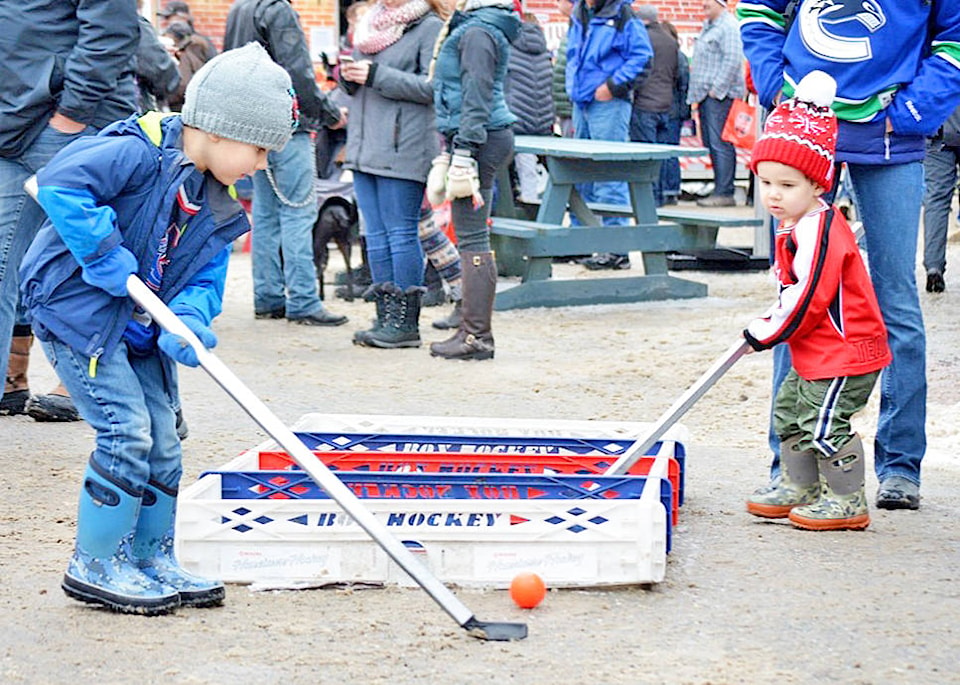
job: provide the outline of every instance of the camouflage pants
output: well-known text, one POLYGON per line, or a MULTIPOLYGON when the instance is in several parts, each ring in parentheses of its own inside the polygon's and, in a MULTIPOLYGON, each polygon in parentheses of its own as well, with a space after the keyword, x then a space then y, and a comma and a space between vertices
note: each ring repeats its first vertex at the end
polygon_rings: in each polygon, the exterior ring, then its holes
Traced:
POLYGON ((773 421, 774 429, 781 440, 799 434, 803 436, 797 447, 802 450, 812 448, 824 456, 830 456, 839 450, 851 439, 850 418, 864 407, 879 376, 879 371, 858 376, 842 377, 810 381, 802 379, 792 368, 780 387, 775 400, 773 421))

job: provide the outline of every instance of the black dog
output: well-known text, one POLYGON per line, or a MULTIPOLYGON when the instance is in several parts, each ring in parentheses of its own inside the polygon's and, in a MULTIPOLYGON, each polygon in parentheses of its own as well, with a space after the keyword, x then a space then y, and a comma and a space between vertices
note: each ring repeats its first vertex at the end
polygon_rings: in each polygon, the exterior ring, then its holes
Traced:
POLYGON ((353 273, 351 265, 352 245, 358 238, 358 220, 357 209, 353 203, 341 197, 332 197, 326 201, 320 210, 312 231, 314 259, 318 279, 320 300, 324 299, 324 280, 323 275, 329 259, 328 245, 332 240, 345 260, 347 284, 353 284, 353 273))

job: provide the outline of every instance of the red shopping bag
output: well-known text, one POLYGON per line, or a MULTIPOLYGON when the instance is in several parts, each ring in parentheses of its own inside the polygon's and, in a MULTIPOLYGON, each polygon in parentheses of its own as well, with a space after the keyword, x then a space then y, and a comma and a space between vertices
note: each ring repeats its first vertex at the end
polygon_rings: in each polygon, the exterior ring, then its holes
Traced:
POLYGON ((752 149, 756 141, 756 108, 747 101, 738 98, 733 101, 721 135, 722 140, 731 143, 737 148, 752 149))

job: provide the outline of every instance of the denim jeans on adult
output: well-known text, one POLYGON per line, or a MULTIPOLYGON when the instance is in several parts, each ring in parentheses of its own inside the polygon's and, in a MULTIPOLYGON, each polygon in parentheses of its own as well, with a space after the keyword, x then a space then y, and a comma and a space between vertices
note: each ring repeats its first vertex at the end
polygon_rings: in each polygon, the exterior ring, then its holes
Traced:
POLYGON ((288 318, 301 318, 321 311, 323 306, 319 298, 316 268, 313 259, 312 229, 317 217, 318 211, 314 188, 316 178, 314 148, 308 132, 295 133, 282 151, 271 151, 268 156, 268 164, 275 183, 283 198, 278 197, 265 171, 258 171, 254 176, 252 252, 252 268, 254 291, 254 306, 256 311, 278 310, 285 307, 288 318))
POLYGON ((18 318, 17 309, 19 281, 18 270, 24 254, 44 221, 45 215, 39 205, 30 198, 23 188, 24 182, 48 162, 60 149, 77 138, 95 133, 95 128, 89 127, 79 134, 63 134, 48 126, 42 130, 38 137, 20 156, 13 158, 0 158, 0 369, 4 370, 1 377, 5 379, 13 327, 18 318))
POLYGON ((489 228, 486 223, 491 213, 494 181, 500 169, 507 165, 512 157, 514 144, 514 135, 511 129, 487 131, 487 140, 476 153, 480 192, 485 204, 478 208, 474 207, 471 198, 456 198, 451 204, 451 218, 453 222, 460 252, 490 252, 489 228))
MULTIPOLYGON (((629 100, 615 99, 603 102, 595 101, 585 105, 574 103, 573 118, 576 138, 584 139, 618 141, 628 141, 632 105, 629 100)), ((626 182, 578 183, 577 188, 584 201, 624 206, 630 204, 628 188, 626 182)), ((627 223, 626 217, 603 217, 604 225, 622 225, 627 223)))
MULTIPOLYGON (((921 462, 926 450, 925 422, 926 408, 925 332, 915 276, 915 263, 919 228, 923 173, 920 161, 903 164, 883 166, 848 164, 850 178, 859 203, 858 212, 864 224, 868 266, 886 327, 893 361, 881 374, 879 415, 874 448, 875 471, 879 480, 899 475, 919 485, 921 462)), ((779 345, 774 351, 774 394, 789 370, 790 358, 787 345, 779 345)), ((771 468, 771 475, 779 474, 779 463, 776 457, 771 468)), ((779 454, 779 444, 775 445, 775 454, 779 454)))
POLYGON ((925 194, 923 201, 924 252, 923 257, 923 264, 927 273, 935 272, 943 274, 946 264, 946 244, 952 201, 958 178, 958 165, 960 165, 960 148, 951 146, 943 146, 940 142, 934 141, 928 144, 923 165, 924 169, 925 194))
POLYGON ((721 100, 708 97, 699 103, 698 108, 702 143, 708 148, 714 173, 714 194, 722 196, 733 196, 736 165, 736 155, 735 148, 732 144, 722 140, 721 135, 733 100, 729 97, 721 100))
POLYGON ((424 255, 418 235, 418 227, 425 186, 423 182, 385 177, 356 171, 353 176, 353 183, 358 205, 365 224, 366 250, 372 278, 374 283, 392 282, 401 289, 422 285, 424 269, 424 255))
POLYGON ((157 353, 141 356, 129 354, 126 344, 121 342, 112 353, 99 357, 94 376, 89 373, 90 358, 57 340, 41 342, 45 354, 69 393, 82 418, 96 431, 95 446, 92 459, 111 477, 127 485, 134 492, 141 492, 146 484, 151 481, 176 490, 182 471, 182 456, 180 442, 176 432, 175 408, 179 403, 170 376, 176 374, 171 362, 157 353))
MULTIPOLYGON (((632 112, 630 128, 630 137, 632 141, 662 144, 678 144, 680 137, 680 125, 678 120, 671 117, 670 112, 652 112, 634 108, 632 112)), ((680 178, 679 161, 676 157, 661 161, 659 180, 654 183, 654 194, 657 207, 664 204, 665 195, 669 194, 675 199, 679 192, 680 178)))

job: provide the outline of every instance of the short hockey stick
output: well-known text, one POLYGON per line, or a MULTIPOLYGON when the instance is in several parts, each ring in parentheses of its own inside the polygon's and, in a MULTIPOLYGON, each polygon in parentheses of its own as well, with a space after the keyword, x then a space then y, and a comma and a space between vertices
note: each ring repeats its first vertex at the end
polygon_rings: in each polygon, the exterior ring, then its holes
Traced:
POLYGON ((656 443, 677 420, 684 415, 749 348, 748 343, 741 338, 734 344, 667 410, 662 414, 642 439, 636 442, 605 471, 604 475, 608 476, 625 474, 656 443))
MULTIPOLYGON (((202 367, 248 414, 262 428, 285 449, 301 468, 340 505, 386 553, 425 590, 436 603, 473 637, 494 641, 520 640, 527 636, 527 625, 522 623, 479 621, 468 608, 412 555, 335 475, 256 397, 230 369, 202 344, 193 332, 134 274, 127 279, 128 294, 165 330, 184 339, 195 352, 202 367)), ((37 196, 36 177, 31 177, 23 186, 35 200, 37 196)))

